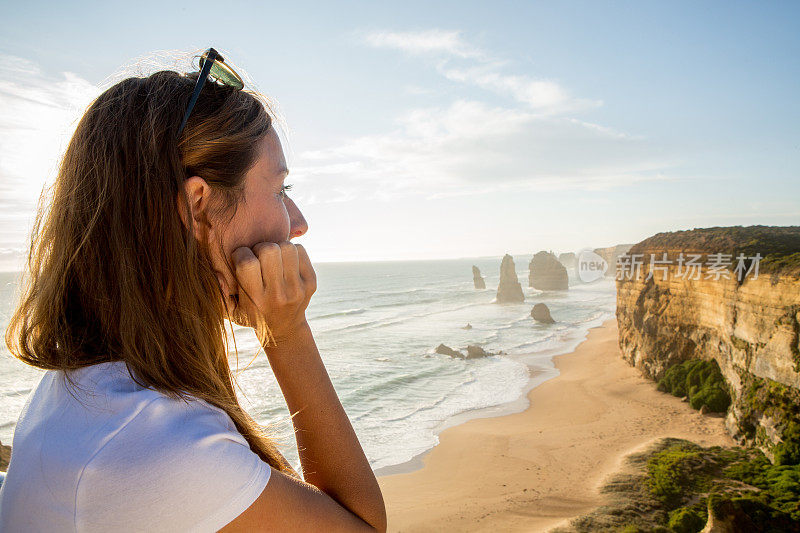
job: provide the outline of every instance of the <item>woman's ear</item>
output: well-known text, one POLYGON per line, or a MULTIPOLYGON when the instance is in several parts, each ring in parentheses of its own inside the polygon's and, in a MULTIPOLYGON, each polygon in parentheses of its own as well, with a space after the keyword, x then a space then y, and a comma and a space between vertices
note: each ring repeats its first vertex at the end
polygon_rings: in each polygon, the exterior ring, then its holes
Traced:
POLYGON ((207 235, 207 230, 210 225, 208 217, 208 208, 211 196, 211 189, 207 182, 202 178, 198 176, 193 176, 184 180, 183 187, 183 193, 179 192, 177 196, 178 209, 182 222, 187 228, 191 226, 194 231, 195 238, 199 240, 204 240, 207 235))

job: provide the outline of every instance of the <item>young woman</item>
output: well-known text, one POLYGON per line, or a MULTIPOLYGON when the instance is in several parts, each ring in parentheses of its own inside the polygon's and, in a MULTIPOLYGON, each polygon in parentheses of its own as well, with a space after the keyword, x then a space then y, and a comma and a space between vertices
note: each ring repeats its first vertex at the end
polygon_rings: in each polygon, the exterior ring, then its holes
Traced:
POLYGON ((286 163, 268 104, 255 93, 225 83, 224 61, 211 49, 202 59, 203 72, 184 75, 169 70, 123 80, 102 93, 82 116, 63 158, 47 212, 40 210, 32 235, 26 288, 5 336, 10 351, 23 362, 48 371, 28 399, 15 430, 10 466, 0 492, 0 531, 385 531, 387 517, 379 486, 324 367, 304 313, 317 284, 314 270, 303 246, 289 241, 307 231, 306 220, 285 191, 286 163), (256 422, 239 406, 228 358, 224 319, 255 328, 290 410, 302 467, 302 476, 295 472, 256 422))

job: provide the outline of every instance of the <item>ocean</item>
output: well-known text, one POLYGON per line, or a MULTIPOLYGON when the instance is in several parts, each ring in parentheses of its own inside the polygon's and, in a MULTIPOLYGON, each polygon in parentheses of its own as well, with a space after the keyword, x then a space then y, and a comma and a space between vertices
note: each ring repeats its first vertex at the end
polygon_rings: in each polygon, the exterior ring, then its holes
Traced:
MULTIPOLYGON (((570 351, 584 339, 589 330, 615 315, 615 288, 613 279, 583 284, 570 271, 570 289, 562 292, 543 292, 527 287, 529 255, 514 257, 526 301, 518 304, 494 304, 502 257, 467 258, 448 260, 403 261, 314 264, 319 285, 306 314, 329 375, 374 470, 379 471, 408 461, 438 444, 438 433, 448 426, 474 416, 491 416, 527 408, 525 393, 537 384, 558 374, 552 363, 552 356, 570 351), (491 352, 505 352, 484 358, 465 360, 434 353, 440 342, 465 353, 467 344, 476 344, 491 352), (538 302, 547 303, 556 324, 537 324, 530 316, 531 307, 538 302), (474 290, 471 267, 478 265, 488 288, 474 290)), ((245 328, 234 327, 239 355, 230 354, 231 366, 237 373, 241 403, 260 424, 269 424, 287 459, 299 466, 287 409, 277 383, 253 333, 245 328)), ((11 445, 15 424, 26 400, 43 372, 14 359, 3 342, 0 348, 0 442, 11 445)), ((5 331, 15 301, 17 273, 0 273, 0 330, 5 331)))

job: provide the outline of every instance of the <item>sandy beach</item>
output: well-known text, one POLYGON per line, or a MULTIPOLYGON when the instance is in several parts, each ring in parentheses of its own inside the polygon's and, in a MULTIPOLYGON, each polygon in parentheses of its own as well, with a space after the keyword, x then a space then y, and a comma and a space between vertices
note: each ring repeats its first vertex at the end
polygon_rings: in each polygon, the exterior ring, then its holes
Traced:
POLYGON ((379 480, 387 506, 390 531, 547 531, 591 510, 603 502, 598 490, 607 476, 618 470, 624 457, 661 437, 685 438, 702 445, 732 445, 734 441, 725 433, 722 418, 701 415, 679 399, 657 391, 655 385, 622 360, 619 354, 616 319, 591 330, 586 340, 574 351, 554 358, 560 375, 531 390, 527 395, 531 406, 523 412, 492 418, 477 418, 447 429, 440 434, 440 443, 421 458, 422 468, 412 472, 380 476, 379 480))

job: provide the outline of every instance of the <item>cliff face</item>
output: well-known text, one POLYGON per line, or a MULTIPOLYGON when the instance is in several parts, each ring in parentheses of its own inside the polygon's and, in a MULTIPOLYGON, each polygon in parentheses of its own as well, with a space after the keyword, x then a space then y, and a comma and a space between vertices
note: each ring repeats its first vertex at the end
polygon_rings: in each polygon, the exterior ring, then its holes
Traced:
MULTIPOLYGON (((731 242, 716 240, 706 242, 698 237, 711 230, 695 230, 676 234, 660 234, 634 246, 629 254, 643 254, 641 273, 636 277, 630 269, 617 282, 617 316, 619 327, 619 343, 624 358, 650 378, 660 379, 670 366, 692 358, 715 359, 728 383, 733 401, 725 423, 733 436, 744 444, 760 446, 770 458, 775 445, 781 444, 800 422, 800 365, 800 276, 794 267, 771 256, 772 261, 761 262, 758 278, 752 272, 739 281, 737 273, 729 269, 719 279, 709 278, 704 270, 697 280, 679 274, 677 258, 681 252, 708 254, 733 252, 737 241, 753 245, 750 234, 734 235, 731 242), (650 254, 661 260, 665 251, 673 264, 655 270, 648 280, 650 254)), ((770 241, 764 241, 762 257, 770 255, 770 241)), ((797 239, 800 244, 800 228, 796 228, 797 239)), ((780 258, 792 257, 782 252, 780 258)))
POLYGON ((798 342, 797 329, 800 318, 800 282, 796 279, 760 275, 758 279, 747 279, 741 286, 735 280, 696 280, 669 279, 663 282, 659 273, 648 281, 626 280, 617 281, 617 315, 620 325, 620 342, 625 358, 650 377, 660 378, 668 367, 690 358, 715 358, 729 382, 736 382, 738 375, 735 368, 800 389, 800 374, 796 371, 798 342))
POLYGON ((616 263, 619 256, 628 253, 633 245, 631 244, 621 244, 619 245, 594 249, 594 252, 601 256, 606 261, 609 266, 609 268, 605 275, 607 277, 613 277, 616 263))

